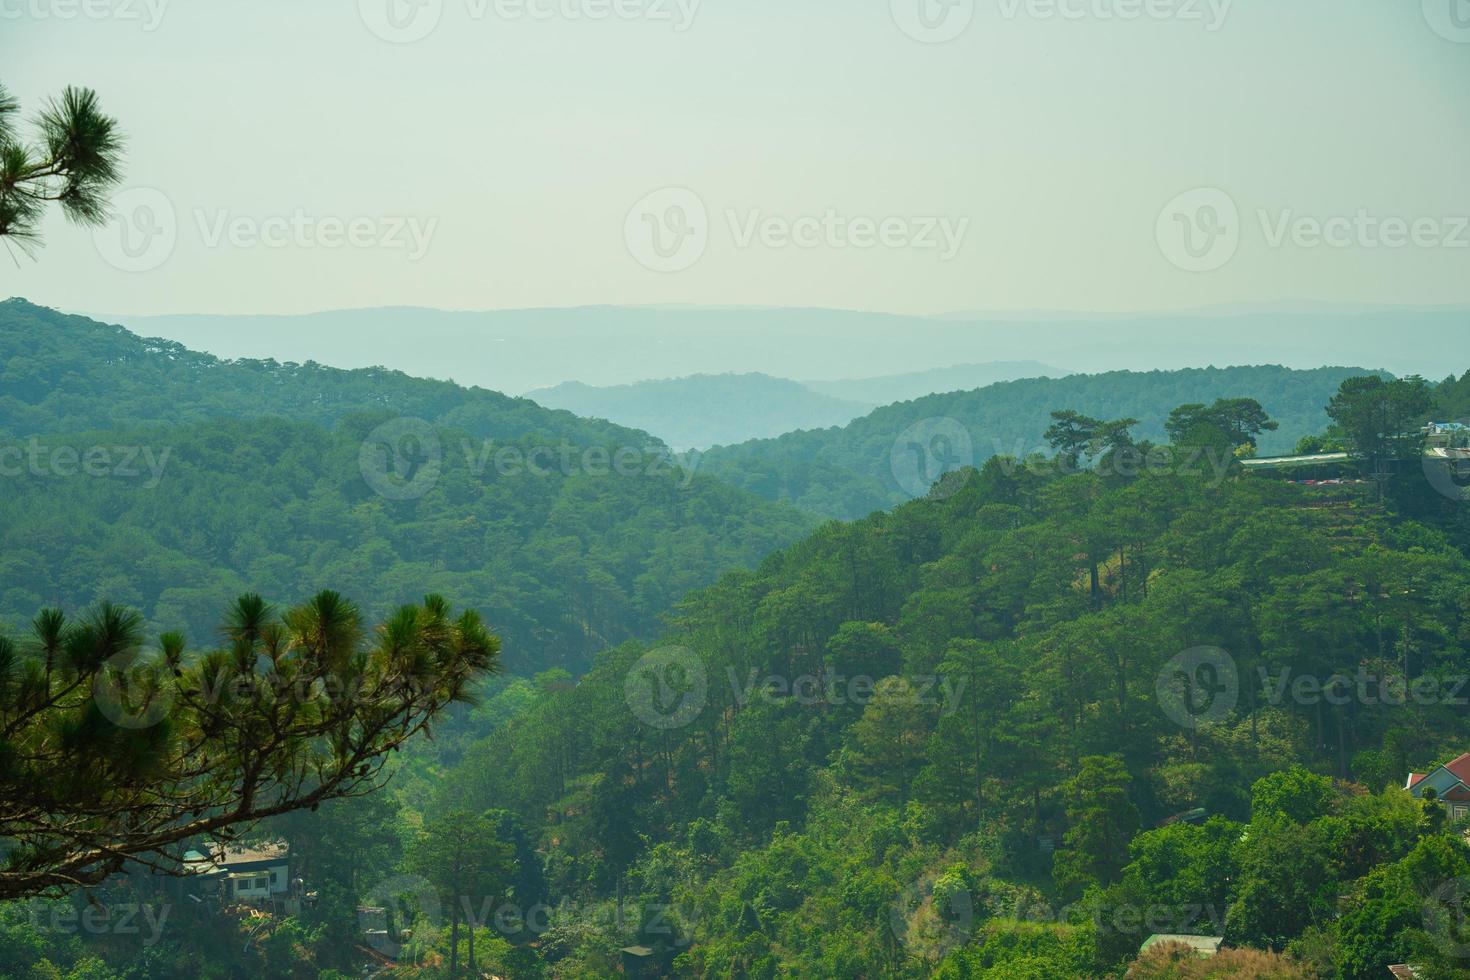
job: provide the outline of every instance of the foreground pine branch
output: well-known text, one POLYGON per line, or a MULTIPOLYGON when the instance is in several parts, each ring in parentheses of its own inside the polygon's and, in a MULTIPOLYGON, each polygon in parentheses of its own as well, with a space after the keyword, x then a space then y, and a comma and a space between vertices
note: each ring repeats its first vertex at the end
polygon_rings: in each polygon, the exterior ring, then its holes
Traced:
POLYGON ((29 144, 20 137, 13 122, 20 104, 0 85, 0 238, 18 243, 26 252, 40 245, 38 226, 48 204, 57 202, 70 220, 84 226, 102 225, 109 216, 108 194, 121 178, 120 161, 124 142, 115 119, 102 113, 96 93, 88 88, 67 87, 59 98, 50 101, 34 120, 36 139, 29 144))
POLYGON ((474 680, 498 669, 499 642, 471 610, 455 616, 438 595, 402 609, 368 636, 354 605, 328 590, 280 616, 258 596, 246 595, 233 603, 223 628, 226 646, 201 656, 186 657, 181 635, 164 634, 156 652, 144 656, 140 616, 106 602, 75 623, 54 609, 37 616, 28 643, 0 637, 0 901, 96 884, 131 864, 182 874, 181 844, 202 834, 229 840, 258 819, 372 792, 383 783, 386 758, 451 702, 467 700, 474 680))

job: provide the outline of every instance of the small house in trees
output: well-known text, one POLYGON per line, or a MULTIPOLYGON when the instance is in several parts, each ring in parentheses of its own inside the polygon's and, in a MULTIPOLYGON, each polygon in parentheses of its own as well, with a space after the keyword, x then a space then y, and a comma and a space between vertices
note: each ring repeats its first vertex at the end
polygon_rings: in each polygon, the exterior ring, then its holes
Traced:
POLYGON ((185 856, 185 864, 199 882, 217 886, 220 900, 225 906, 243 903, 269 905, 272 909, 292 913, 299 911, 301 881, 291 879, 289 846, 282 842, 268 842, 252 846, 214 846, 208 855, 192 850, 185 856))
POLYGON ((1470 427, 1461 422, 1434 422, 1424 427, 1422 431, 1425 437, 1425 445, 1427 449, 1459 450, 1470 449, 1470 427))
POLYGON ((1455 820, 1470 816, 1470 753, 1466 753, 1423 774, 1410 772, 1405 787, 1415 798, 1435 800, 1444 807, 1450 819, 1455 820))

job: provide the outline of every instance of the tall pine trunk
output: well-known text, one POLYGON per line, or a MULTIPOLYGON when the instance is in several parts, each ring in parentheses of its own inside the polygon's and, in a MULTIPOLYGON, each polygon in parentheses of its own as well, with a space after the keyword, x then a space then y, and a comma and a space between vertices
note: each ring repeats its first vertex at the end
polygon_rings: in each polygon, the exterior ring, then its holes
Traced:
POLYGON ((451 903, 451 935, 450 966, 449 975, 452 980, 458 976, 458 944, 459 922, 457 907, 451 903))
POLYGON ((469 973, 472 978, 479 976, 476 965, 475 948, 475 932, 477 923, 480 916, 478 911, 468 916, 467 928, 468 932, 468 965, 469 973))

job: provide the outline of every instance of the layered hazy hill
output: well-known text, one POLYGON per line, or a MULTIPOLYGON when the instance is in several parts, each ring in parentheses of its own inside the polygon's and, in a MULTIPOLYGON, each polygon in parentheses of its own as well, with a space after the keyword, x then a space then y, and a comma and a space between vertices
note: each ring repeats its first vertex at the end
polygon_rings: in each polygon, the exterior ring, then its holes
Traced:
POLYGON ((906 373, 866 378, 802 382, 805 386, 821 393, 868 403, 875 407, 944 392, 973 389, 1004 381, 1038 377, 1056 377, 1070 373, 1035 361, 1001 361, 995 362, 964 364, 906 373))
POLYGON ((618 386, 596 387, 574 381, 528 393, 528 397, 547 407, 567 410, 582 416, 611 420, 653 433, 675 450, 700 449, 719 444, 773 436, 798 428, 823 428, 845 423, 873 409, 873 404, 845 400, 818 392, 795 381, 756 374, 701 375, 618 386))
POLYGON ((665 448, 646 434, 548 409, 529 401, 379 369, 351 370, 269 361, 227 361, 14 300, 0 306, 0 620, 17 627, 50 603, 76 610, 104 597, 139 608, 154 630, 183 629, 193 644, 212 644, 225 602, 249 590, 286 603, 332 587, 357 600, 373 618, 433 591, 481 611, 504 638, 507 664, 521 671, 560 665, 579 670, 606 646, 648 633, 681 596, 798 539, 814 525, 812 517, 674 466, 665 448), (378 428, 406 416, 419 418, 407 434, 378 428))
POLYGON ((789 501, 806 510, 833 517, 855 518, 912 498, 928 488, 913 470, 912 447, 950 454, 948 469, 980 464, 994 455, 1022 456, 1046 449, 1043 437, 1053 410, 1072 409, 1101 419, 1137 418, 1136 438, 1164 441, 1163 423, 1178 405, 1234 397, 1256 398, 1280 424, 1280 429, 1262 437, 1261 454, 1289 452, 1302 436, 1318 433, 1329 423, 1324 408, 1343 380, 1369 371, 1341 366, 1296 371, 1279 365, 1144 372, 1123 371, 1049 379, 1022 379, 973 390, 937 394, 879 409, 841 428, 792 432, 776 438, 714 448, 698 458, 701 471, 774 500, 789 501))
POLYGON ((761 373, 701 375, 600 387, 573 381, 527 394, 543 405, 648 431, 679 451, 774 437, 793 430, 838 427, 883 405, 935 393, 980 387, 1003 380, 1058 375, 1060 371, 1035 362, 1004 362, 992 364, 974 364, 873 378, 798 382, 761 373))
MULTIPOLYGON (((1328 363, 1377 365, 1396 374, 1442 378, 1470 355, 1470 309, 1401 309, 1293 304, 1288 305, 1132 315, 967 313, 936 317, 819 309, 666 307, 616 307, 458 312, 406 307, 323 312, 304 315, 109 317, 144 335, 166 337, 226 357, 266 357, 358 367, 387 364, 417 376, 447 378, 517 395, 573 380, 598 387, 699 374, 759 372, 792 379, 866 378, 997 361, 1035 361, 1068 372, 1088 373, 1267 363, 1307 370, 1328 363)), ((844 392, 835 397, 863 401, 869 398, 844 392)))

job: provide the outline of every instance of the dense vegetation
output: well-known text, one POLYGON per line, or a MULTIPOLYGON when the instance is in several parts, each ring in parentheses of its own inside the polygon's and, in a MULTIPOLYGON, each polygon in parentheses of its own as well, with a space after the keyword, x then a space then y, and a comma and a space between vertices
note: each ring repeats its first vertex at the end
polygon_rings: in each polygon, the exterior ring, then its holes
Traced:
MULTIPOLYGON (((1326 976, 1381 977, 1388 962, 1434 960, 1437 935, 1423 905, 1470 868, 1466 845, 1399 789, 1405 773, 1464 752, 1470 728, 1453 698, 1334 697, 1331 678, 1443 679, 1446 696, 1465 672, 1470 610, 1466 515, 1408 467, 1381 502, 1372 485, 1317 489, 1240 474, 1217 486, 1204 474, 1166 473, 1125 480, 1031 471, 994 460, 958 491, 847 525, 829 525, 806 541, 689 599, 663 643, 685 652, 667 662, 632 644, 609 653, 575 689, 548 682, 524 692, 529 705, 498 733, 470 748, 432 809, 510 808, 540 843, 548 893, 593 903, 622 889, 678 973, 699 976, 1094 976, 1120 970, 1152 931, 1224 935, 1230 943, 1284 951, 1326 976), (1160 692, 1186 650, 1221 648, 1238 671, 1226 710, 1181 715, 1160 692), (628 708, 628 678, 673 662, 700 710, 653 717, 628 708), (1212 819, 1146 830, 1197 807, 1212 819), (1302 674, 1328 686, 1326 698, 1294 685, 1302 674), (861 696, 853 677, 884 678, 861 696)), ((592 936, 556 975, 594 975, 611 938, 592 936)))
POLYGON ((506 663, 513 669, 585 666, 597 649, 652 632, 660 615, 684 594, 799 538, 813 519, 680 469, 651 437, 489 392, 379 371, 222 360, 11 300, 0 313, 0 443, 6 492, 0 499, 0 621, 23 624, 44 604, 76 609, 102 597, 140 609, 153 631, 180 630, 196 642, 213 638, 219 609, 245 591, 280 601, 327 586, 361 598, 375 618, 432 590, 482 612, 506 641, 506 663), (439 446, 377 445, 376 434, 402 414, 426 421, 406 424, 408 435, 436 436, 439 446), (421 484, 401 500, 395 464, 400 452, 421 484), (93 470, 83 468, 89 451, 98 452, 93 470), (368 477, 386 477, 387 496, 368 477))
POLYGON ((1320 431, 1328 422, 1322 408, 1344 378, 1365 373, 1344 367, 1302 371, 1266 366, 1098 374, 1010 381, 975 390, 939 394, 884 407, 840 429, 792 432, 777 438, 717 448, 699 457, 701 471, 770 499, 787 501, 815 513, 850 520, 921 494, 930 482, 911 472, 914 446, 927 466, 981 465, 994 455, 1026 455, 1040 448, 1051 410, 1064 406, 1099 418, 1137 418, 1137 437, 1162 441, 1167 414, 1178 405, 1232 397, 1254 398, 1281 426, 1261 439, 1260 454, 1289 453, 1301 437, 1320 431))
MULTIPOLYGON (((602 456, 577 451, 566 468, 544 456, 533 473, 528 456, 495 458, 501 450, 537 448, 536 440, 498 441, 492 450, 466 432, 441 428, 438 480, 417 499, 393 500, 374 491, 360 467, 363 443, 383 417, 346 418, 334 431, 286 420, 217 421, 166 429, 46 437, 37 444, 47 448, 145 447, 162 469, 150 470, 141 452, 133 476, 66 477, 46 468, 9 475, 0 505, 0 616, 20 625, 46 604, 76 609, 102 597, 140 609, 155 631, 180 630, 197 642, 213 638, 219 610, 241 592, 257 591, 278 602, 308 589, 330 587, 361 598, 372 617, 433 591, 482 612, 505 641, 506 662, 512 669, 581 668, 598 649, 654 631, 660 615, 685 593, 798 538, 812 523, 804 515, 675 468, 659 454, 632 454, 619 472, 602 456)), ((115 468, 124 455, 111 449, 115 468)))
MULTIPOLYGON (((1404 777, 1470 749, 1463 697, 1470 629, 1470 513, 1433 489, 1410 456, 1387 481, 1310 487, 1233 468, 1223 479, 1186 462, 1221 410, 1175 411, 1167 465, 1129 477, 1107 467, 1073 473, 1049 460, 994 459, 928 498, 851 524, 828 524, 804 541, 687 599, 657 646, 631 642, 606 652, 579 682, 563 671, 506 679, 405 761, 394 798, 339 805, 272 827, 308 859, 321 899, 300 917, 267 921, 225 966, 204 951, 208 936, 230 936, 228 920, 203 917, 147 946, 134 939, 66 945, 13 912, 0 940, 34 961, 51 956, 79 976, 115 976, 84 958, 102 948, 115 965, 134 952, 157 975, 227 976, 234 969, 330 977, 354 968, 355 904, 386 900, 412 931, 398 974, 440 976, 452 961, 512 977, 594 977, 635 970, 690 977, 864 976, 974 978, 1384 977, 1388 963, 1413 962, 1430 978, 1467 977, 1458 908, 1470 875, 1470 846, 1440 808, 1400 790, 1404 777), (1166 944, 1138 956, 1143 941, 1158 933, 1224 937, 1229 950, 1207 963, 1166 944)), ((1427 387, 1348 384, 1332 403, 1338 440, 1375 439, 1360 410, 1391 398, 1429 413, 1427 387)))
MULTIPOLYGON (((39 448, 126 445, 173 449, 161 480, 15 474, 0 505, 0 603, 16 623, 48 604, 82 605, 102 595, 144 608, 154 625, 215 636, 217 609, 241 590, 288 597, 320 585, 362 596, 368 614, 432 592, 480 610, 506 641, 507 675, 434 722, 434 740, 403 744, 388 792, 266 820, 254 836, 285 839, 313 895, 295 916, 247 914, 194 905, 146 874, 47 902, 0 906, 0 961, 21 976, 92 980, 269 975, 337 980, 389 962, 366 946, 359 906, 386 906, 396 976, 603 977, 621 972, 696 977, 1137 977, 1384 977, 1387 964, 1412 961, 1431 977, 1469 977, 1456 912, 1470 873, 1464 828, 1399 789, 1405 777, 1470 750, 1461 684, 1470 655, 1470 512, 1420 467, 1417 424, 1464 412, 1470 375, 1438 385, 1275 369, 1111 377, 1120 395, 1085 378, 998 385, 1028 415, 1033 384, 1077 386, 980 466, 950 474, 922 500, 814 530, 799 513, 670 466, 660 447, 629 458, 631 473, 589 472, 587 449, 615 450, 621 432, 558 415, 579 464, 502 471, 454 405, 428 417, 443 457, 369 477, 375 430, 395 414, 344 405, 319 418, 223 421, 230 408, 153 405, 121 431, 37 438, 39 448), (1353 451, 1356 481, 1311 487, 1238 466, 1237 457, 1312 433, 1353 451), (1263 382, 1326 385, 1273 429, 1252 397, 1263 382), (1165 943, 1138 955, 1153 934, 1223 937, 1230 949, 1208 963, 1165 943), (135 931, 57 927, 84 917, 87 902, 138 912, 135 931), (422 495, 394 491, 431 471, 422 495)), ((844 474, 883 440, 880 423, 923 418, 1010 419, 985 390, 892 407, 828 437, 846 453, 822 464, 844 474)), ((16 399, 73 422, 93 410, 49 398, 16 399)), ((547 437, 534 427, 495 440, 525 456, 547 437)), ((496 401, 453 388, 494 426, 496 401)))

